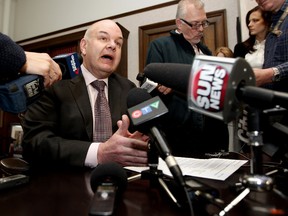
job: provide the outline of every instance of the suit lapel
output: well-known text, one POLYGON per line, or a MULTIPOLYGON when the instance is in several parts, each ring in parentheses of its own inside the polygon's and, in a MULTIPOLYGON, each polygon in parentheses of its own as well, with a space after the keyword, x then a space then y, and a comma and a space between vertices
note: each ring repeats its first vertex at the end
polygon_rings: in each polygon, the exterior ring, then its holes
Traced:
POLYGON ((109 86, 108 90, 109 100, 109 105, 112 118, 112 124, 113 126, 117 125, 117 122, 120 118, 121 120, 121 113, 119 112, 121 105, 121 94, 122 90, 121 87, 114 77, 114 74, 110 75, 110 76, 108 80, 109 86), (112 104, 113 102, 113 106, 112 104))
POLYGON ((71 91, 75 101, 83 118, 83 123, 86 128, 86 133, 90 140, 94 139, 93 138, 93 133, 92 135, 93 127, 93 123, 92 119, 93 119, 91 107, 89 97, 83 76, 77 76, 76 78, 72 79, 71 78, 70 87, 71 91))

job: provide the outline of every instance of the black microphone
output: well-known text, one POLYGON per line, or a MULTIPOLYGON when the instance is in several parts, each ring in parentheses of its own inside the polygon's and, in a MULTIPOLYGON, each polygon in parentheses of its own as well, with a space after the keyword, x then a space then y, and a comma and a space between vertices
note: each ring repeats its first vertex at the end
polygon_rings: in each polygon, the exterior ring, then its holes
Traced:
POLYGON ((75 77, 82 73, 81 70, 80 65, 81 65, 83 60, 82 57, 82 56, 75 52, 71 53, 61 54, 53 57, 53 59, 60 67, 62 74, 62 79, 70 79, 75 77))
POLYGON ((135 88, 130 90, 127 97, 128 115, 130 118, 132 123, 138 130, 144 132, 142 133, 148 134, 153 144, 155 143, 157 149, 160 157, 164 160, 175 180, 179 185, 185 186, 185 182, 183 178, 182 172, 174 157, 173 157, 166 141, 164 137, 161 132, 156 125, 158 125, 157 122, 159 122, 161 117, 168 113, 168 109, 162 101, 159 96, 153 97, 144 89, 139 88, 135 88))
POLYGON ((162 63, 152 63, 146 66, 144 70, 145 76, 153 81, 174 89, 187 95, 189 108, 196 111, 215 118, 222 120, 227 123, 235 119, 239 112, 243 102, 256 108, 271 108, 277 105, 283 106, 284 108, 288 107, 288 93, 274 91, 258 87, 255 87, 255 77, 251 66, 242 58, 229 58, 209 56, 200 55, 195 57, 192 65, 186 64, 162 63))
POLYGON ((44 80, 42 76, 34 75, 23 75, 14 80, 13 80, 0 86, 0 107, 3 111, 16 114, 26 111, 28 106, 35 102, 42 94, 44 87, 44 80))
POLYGON ((188 64, 172 63, 149 63, 144 69, 144 73, 146 77, 155 82, 164 85, 182 93, 187 94, 188 90, 188 86, 191 70, 192 65, 188 64))
MULTIPOLYGON (((38 75, 25 75, 20 76, 15 79, 8 82, 0 85, 0 107, 3 111, 16 114, 21 113, 26 111, 28 106, 35 102, 42 94, 44 89, 44 80, 42 76, 38 75)), ((62 74, 62 79, 69 79, 81 74, 81 70, 80 65, 82 63, 82 59, 80 55, 76 53, 70 53, 58 55, 52 58, 60 67, 62 74)))
POLYGON ((90 181, 91 188, 94 192, 94 196, 91 203, 90 208, 89 215, 93 216, 108 215, 112 215, 114 211, 115 204, 115 200, 119 198, 127 187, 127 176, 126 172, 123 167, 118 164, 113 162, 106 163, 100 164, 92 171, 90 181))

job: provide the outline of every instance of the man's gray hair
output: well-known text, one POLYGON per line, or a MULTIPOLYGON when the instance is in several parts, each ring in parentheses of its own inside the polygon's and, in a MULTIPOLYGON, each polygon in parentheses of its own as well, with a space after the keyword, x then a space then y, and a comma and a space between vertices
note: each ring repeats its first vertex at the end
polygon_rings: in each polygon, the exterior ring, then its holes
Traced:
POLYGON ((187 5, 192 4, 198 9, 201 9, 205 7, 203 6, 205 6, 203 1, 201 0, 180 0, 178 4, 176 15, 176 18, 184 18, 186 16, 187 10, 187 5))

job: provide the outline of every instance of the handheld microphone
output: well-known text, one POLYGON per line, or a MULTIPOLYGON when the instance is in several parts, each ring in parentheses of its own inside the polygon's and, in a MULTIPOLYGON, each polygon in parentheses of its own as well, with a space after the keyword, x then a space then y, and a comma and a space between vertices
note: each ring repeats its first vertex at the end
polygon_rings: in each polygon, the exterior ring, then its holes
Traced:
POLYGON ((138 130, 148 134, 152 142, 155 143, 157 149, 160 157, 164 160, 174 178, 179 185, 185 186, 185 182, 183 178, 182 172, 174 157, 172 155, 169 148, 167 143, 160 130, 154 125, 157 125, 156 121, 162 116, 168 113, 168 109, 162 101, 159 96, 154 97, 152 98, 148 92, 144 89, 139 88, 135 88, 130 90, 127 97, 128 115, 130 118, 132 123, 138 130))
POLYGON ((70 79, 75 77, 82 73, 81 70, 80 65, 82 64, 82 60, 81 55, 79 55, 75 52, 71 53, 69 53, 57 55, 58 56, 53 57, 53 60, 59 65, 62 72, 62 79, 70 79))
POLYGON ((158 85, 157 83, 153 82, 154 81, 147 79, 149 78, 146 78, 144 83, 139 87, 143 89, 144 89, 149 93, 151 93, 158 85))
POLYGON ((34 102, 41 96, 44 89, 44 81, 42 76, 34 75, 23 75, 16 79, 2 85, 0 85, 0 107, 3 111, 17 114, 26 111, 27 107, 34 102))
MULTIPOLYGON (((16 79, 0 85, 0 100, 1 102, 0 107, 3 111, 17 114, 26 111, 28 106, 35 102, 42 94, 44 87, 44 80, 42 76, 36 75, 22 75, 16 79)), ((81 70, 80 66, 82 59, 80 55, 76 53, 70 53, 58 55, 53 58, 53 59, 60 67, 62 74, 62 79, 69 79, 81 74, 81 70)))
POLYGON ((278 105, 288 108, 288 94, 286 93, 269 90, 255 86, 255 77, 251 66, 242 58, 231 58, 208 56, 200 55, 195 57, 192 65, 186 64, 162 63, 152 63, 146 66, 144 70, 145 76, 153 81, 174 89, 187 95, 189 107, 191 109, 209 116, 222 120, 227 123, 236 118, 239 113, 243 102, 256 108, 269 108, 278 105))
POLYGON ((123 167, 116 163, 112 162, 100 164, 92 171, 90 181, 91 188, 94 192, 94 196, 90 206, 89 215, 93 216, 108 215, 113 215, 114 211, 115 204, 115 200, 123 193, 127 186, 127 175, 123 167))

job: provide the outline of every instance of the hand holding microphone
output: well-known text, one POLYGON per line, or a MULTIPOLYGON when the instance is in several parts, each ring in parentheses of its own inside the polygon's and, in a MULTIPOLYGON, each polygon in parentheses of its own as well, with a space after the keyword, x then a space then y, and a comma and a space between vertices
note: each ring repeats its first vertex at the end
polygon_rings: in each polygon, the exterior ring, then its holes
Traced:
POLYGON ((23 73, 39 75, 43 76, 44 80, 44 87, 46 87, 50 86, 55 82, 62 79, 62 73, 60 67, 47 53, 43 53, 29 52, 25 51, 26 58, 26 62, 20 70, 20 74, 21 72, 23 73))
POLYGON ((54 57, 53 59, 46 53, 25 52, 26 56, 26 62, 21 69, 20 73, 25 73, 23 76, 22 74, 16 79, 14 79, 0 86, 0 99, 4 102, 0 104, 0 107, 3 111, 13 113, 20 113, 26 111, 27 107, 34 102, 41 96, 44 89, 60 79, 67 79, 75 77, 81 73, 80 62, 79 56, 75 53, 71 53, 59 55, 54 57))

